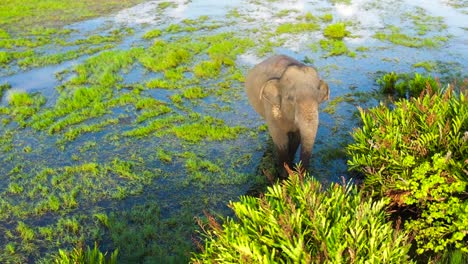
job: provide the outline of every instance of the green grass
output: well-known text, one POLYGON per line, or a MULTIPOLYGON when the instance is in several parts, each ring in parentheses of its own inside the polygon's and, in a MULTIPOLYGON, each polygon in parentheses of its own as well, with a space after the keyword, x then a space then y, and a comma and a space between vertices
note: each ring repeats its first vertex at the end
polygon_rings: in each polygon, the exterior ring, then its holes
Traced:
POLYGON ((184 90, 182 94, 183 97, 187 99, 198 99, 207 97, 209 94, 201 87, 191 87, 189 88, 184 90))
POLYGON ((341 22, 339 23, 331 24, 325 27, 323 31, 323 35, 327 38, 319 40, 320 48, 328 53, 324 57, 346 55, 350 57, 354 57, 356 56, 355 52, 349 50, 345 43, 343 39, 351 34, 346 28, 346 24, 341 22))
POLYGON ((152 30, 151 30, 145 33, 142 38, 145 39, 151 39, 161 36, 162 32, 160 29, 154 29, 152 30))
POLYGON ((322 21, 327 23, 333 21, 333 15, 328 13, 326 14, 325 14, 321 16, 320 17, 320 18, 322 21))
POLYGON ((430 72, 437 68, 437 63, 432 61, 422 61, 417 63, 416 63, 412 65, 414 68, 422 68, 426 70, 428 72, 430 72))
POLYGON ((317 31, 321 28, 318 24, 309 22, 305 22, 293 23, 287 22, 282 24, 276 28, 276 34, 288 34, 286 33, 295 34, 307 32, 317 31))
POLYGON ((10 107, 8 108, 7 112, 12 120, 16 122, 22 127, 26 126, 27 121, 38 112, 42 105, 46 103, 45 97, 40 94, 30 94, 26 92, 20 91, 11 91, 7 99, 10 107))
POLYGON ((194 143, 198 143, 205 140, 214 141, 218 141, 237 138, 239 134, 245 131, 245 128, 238 126, 230 127, 232 126, 227 126, 223 120, 207 116, 203 117, 199 117, 198 115, 192 115, 190 120, 196 120, 195 122, 181 125, 173 128, 171 130, 178 138, 194 143))
POLYGON ((444 44, 444 43, 448 41, 448 38, 444 36, 425 37, 418 37, 412 36, 402 33, 400 28, 395 26, 391 26, 382 32, 377 32, 374 37, 382 41, 387 41, 392 43, 398 45, 414 48, 437 48, 444 44))
POLYGON ((329 52, 324 55, 326 57, 335 56, 346 55, 350 57, 354 57, 356 56, 355 52, 349 50, 349 48, 348 48, 343 40, 326 39, 323 39, 319 41, 320 45, 320 46, 324 51, 329 52))
POLYGON ((331 24, 324 28, 323 33, 324 36, 328 38, 337 40, 341 40, 345 37, 349 36, 350 34, 351 33, 347 30, 346 29, 346 24, 341 22, 339 23, 331 24))
POLYGON ((210 61, 203 61, 194 67, 193 71, 197 77, 202 78, 213 78, 218 77, 221 72, 222 66, 221 62, 219 61, 214 61, 208 60, 210 61))
POLYGON ((141 0, 130 0, 124 1, 114 0, 94 1, 90 0, 74 1, 49 0, 38 3, 25 0, 9 0, 3 1, 0 5, 0 12, 2 19, 0 22, 0 28, 7 28, 11 31, 16 32, 24 30, 26 28, 31 29, 40 25, 43 27, 59 27, 79 20, 88 19, 110 13, 123 8, 129 7, 142 2, 141 0))
POLYGON ((5 65, 9 63, 11 61, 12 57, 9 52, 5 51, 0 51, 0 65, 5 65))

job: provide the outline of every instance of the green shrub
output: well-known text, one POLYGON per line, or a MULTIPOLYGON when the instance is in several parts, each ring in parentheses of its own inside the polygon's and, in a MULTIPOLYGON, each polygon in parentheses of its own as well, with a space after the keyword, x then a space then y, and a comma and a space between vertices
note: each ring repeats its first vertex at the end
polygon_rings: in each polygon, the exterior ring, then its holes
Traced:
POLYGON ((109 258, 106 258, 108 252, 102 253, 99 249, 96 242, 93 249, 88 246, 86 250, 80 247, 75 248, 70 252, 68 253, 60 249, 58 255, 53 262, 56 264, 117 264, 117 258, 118 250, 116 250, 111 254, 109 258))
MULTIPOLYGON (((390 108, 382 104, 376 108, 366 111, 359 109, 363 126, 352 133, 355 143, 348 145, 348 152, 352 158, 349 162, 350 169, 362 172, 365 177, 364 181, 366 190, 372 190, 376 196, 391 198, 391 210, 394 210, 396 215, 404 215, 404 227, 411 232, 416 242, 416 253, 437 257, 443 251, 449 249, 457 249, 467 254, 468 250, 468 106, 466 99, 468 92, 461 90, 455 93, 453 88, 442 89, 435 83, 426 81, 427 89, 418 97, 398 101, 390 108)), ((413 83, 419 82, 413 79, 413 83)))
POLYGON ((440 87, 436 80, 430 75, 424 76, 420 74, 416 73, 412 76, 407 74, 398 74, 394 72, 390 72, 385 74, 381 77, 377 79, 377 82, 380 86, 383 93, 392 95, 401 98, 405 98, 418 96, 425 90, 429 87, 432 89, 440 90, 440 87))
POLYGON ((323 33, 325 37, 338 40, 342 40, 345 36, 346 37, 350 35, 350 33, 347 29, 346 31, 346 24, 341 22, 339 23, 337 23, 329 25, 323 30, 323 33))
POLYGON ((290 173, 290 178, 283 183, 269 187, 265 195, 259 198, 244 196, 239 201, 230 204, 236 215, 235 219, 228 218, 222 226, 208 215, 208 228, 200 222, 206 240, 201 252, 193 255, 191 260, 195 263, 355 263, 365 262, 374 263, 409 263, 407 255, 409 249, 405 235, 401 232, 392 228, 385 220, 386 216, 383 209, 386 204, 384 200, 365 199, 357 190, 355 185, 349 184, 345 186, 333 184, 323 192, 321 183, 314 179, 304 179, 303 173, 290 173))
POLYGON ((323 50, 329 52, 324 56, 326 57, 335 56, 346 55, 350 57, 354 57, 356 56, 355 52, 349 50, 349 48, 348 48, 343 40, 327 39, 320 39, 319 43, 322 49, 323 50))

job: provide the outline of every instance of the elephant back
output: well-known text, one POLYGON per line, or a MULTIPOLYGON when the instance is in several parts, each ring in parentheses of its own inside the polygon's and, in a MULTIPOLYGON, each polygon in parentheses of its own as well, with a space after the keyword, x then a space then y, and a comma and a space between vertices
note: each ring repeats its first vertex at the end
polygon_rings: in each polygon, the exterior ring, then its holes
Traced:
POLYGON ((245 84, 247 96, 250 103, 257 112, 263 117, 265 117, 264 113, 263 104, 260 93, 264 84, 272 79, 280 79, 283 74, 288 67, 294 65, 300 66, 304 66, 304 64, 292 58, 285 55, 278 55, 271 57, 258 64, 248 72, 245 84))

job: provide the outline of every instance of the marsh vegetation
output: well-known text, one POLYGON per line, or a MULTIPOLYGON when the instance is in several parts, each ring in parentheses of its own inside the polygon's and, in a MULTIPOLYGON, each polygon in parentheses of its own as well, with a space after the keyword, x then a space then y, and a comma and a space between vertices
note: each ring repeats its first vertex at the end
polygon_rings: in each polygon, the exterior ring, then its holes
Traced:
MULTIPOLYGON (((330 83, 331 101, 324 105, 310 172, 324 187, 349 175, 345 147, 353 141, 350 132, 360 124, 357 106, 366 109, 388 99, 379 90, 405 98, 418 93, 429 82, 464 84, 466 76, 466 29, 448 17, 466 18, 466 5, 463 1, 431 2, 445 13, 406 1, 369 0, 365 1, 289 1, 232 1, 228 3, 201 1, 84 1, 76 2, 52 1, 40 5, 33 1, 13 0, 0 3, 0 209, 0 263, 49 262, 57 256, 65 259, 88 257, 100 258, 95 245, 109 256, 118 248, 117 259, 123 262, 187 262, 195 248, 191 240, 197 229, 193 218, 209 219, 202 211, 221 217, 234 214, 226 205, 243 195, 265 189, 269 181, 262 173, 271 169, 271 151, 265 126, 248 104, 243 89, 244 74, 255 64, 271 54, 284 53, 315 66, 323 79, 330 83)), ((350 187, 344 191, 330 189, 327 195, 346 195, 354 190, 350 187)))

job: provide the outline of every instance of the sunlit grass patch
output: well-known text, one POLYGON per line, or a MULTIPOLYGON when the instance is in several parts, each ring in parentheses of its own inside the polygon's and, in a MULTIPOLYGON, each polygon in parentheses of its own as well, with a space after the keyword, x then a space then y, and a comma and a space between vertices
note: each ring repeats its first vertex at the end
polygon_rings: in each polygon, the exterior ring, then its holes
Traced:
POLYGON ((254 41, 248 38, 243 38, 237 37, 234 32, 225 32, 200 38, 201 42, 208 44, 207 52, 210 57, 211 58, 216 61, 219 61, 225 65, 233 66, 235 61, 236 57, 255 45, 254 41))
POLYGON ((142 38, 145 39, 151 39, 161 36, 162 32, 161 29, 157 28, 158 29, 154 29, 149 31, 144 34, 142 38))
POLYGON ((274 15, 277 17, 281 18, 286 17, 293 13, 297 13, 298 11, 299 10, 291 9, 284 9, 279 11, 274 15))
POLYGON ((74 59, 84 55, 91 55, 103 50, 106 50, 114 47, 113 43, 106 45, 94 47, 88 46, 79 48, 74 50, 70 50, 62 53, 58 53, 41 55, 35 54, 33 52, 32 56, 27 56, 22 58, 18 60, 18 64, 21 68, 38 67, 54 64, 57 64, 74 59))
POLYGON ((3 1, 0 7, 0 12, 2 15, 2 19, 0 22, 0 26, 16 32, 35 27, 39 25, 47 27, 59 27, 77 21, 94 17, 101 16, 104 14, 108 14, 119 9, 122 9, 143 2, 140 0, 132 0, 124 1, 114 0, 94 1, 90 0, 76 1, 69 1, 53 0, 43 1, 39 4, 34 1, 16 0, 3 1))
POLYGON ((320 19, 324 22, 329 22, 333 21, 333 15, 329 13, 327 13, 325 14, 321 16, 320 15, 320 19))
POLYGON ((323 30, 323 33, 325 37, 333 39, 340 40, 350 35, 350 33, 346 28, 346 24, 342 22, 338 23, 337 23, 329 25, 323 30))
POLYGON ((327 57, 332 56, 346 55, 350 57, 354 57, 356 56, 355 52, 349 50, 349 49, 346 45, 343 40, 325 39, 323 39, 319 42, 322 49, 328 52, 325 56, 327 57))
POLYGON ((139 123, 146 121, 148 119, 152 118, 168 113, 169 113, 173 110, 170 107, 163 103, 159 101, 152 98, 144 98, 140 101, 138 101, 135 105, 137 109, 138 111, 139 109, 139 114, 136 120, 139 123))
POLYGON ((115 43, 119 42, 124 38, 122 37, 128 36, 133 34, 133 29, 127 27, 123 27, 112 31, 109 34, 105 35, 92 35, 86 38, 76 40, 70 43, 65 43, 65 45, 80 45, 84 44, 95 45, 105 43, 115 43))
POLYGON ((186 89, 182 92, 182 96, 187 99, 198 99, 207 97, 209 94, 201 87, 197 86, 195 87, 191 87, 186 89))
POLYGON ((230 166, 226 167, 226 161, 221 158, 205 157, 196 153, 190 152, 185 152, 179 155, 186 160, 184 166, 187 171, 189 177, 183 183, 201 187, 208 184, 237 184, 244 183, 249 180, 248 175, 238 173, 235 169, 230 166))
POLYGON ((141 63, 147 68, 155 72, 166 70, 177 66, 187 62, 192 58, 194 54, 192 53, 187 44, 183 45, 177 45, 180 43, 174 42, 167 42, 162 40, 158 40, 150 47, 149 52, 141 53, 138 58, 141 63))
POLYGON ((169 1, 164 1, 159 3, 158 4, 158 9, 159 9, 163 10, 171 7, 172 8, 178 7, 176 6, 179 4, 169 1))
POLYGON ((291 33, 294 34, 305 32, 319 31, 320 27, 318 24, 309 22, 293 23, 288 22, 282 24, 276 28, 276 33, 279 34, 291 33))
POLYGON ((437 63, 433 61, 422 61, 417 63, 416 63, 412 65, 414 68, 423 68, 428 72, 433 71, 436 67, 437 69, 437 63))
POLYGON ((209 116, 200 117, 196 115, 192 115, 190 119, 192 120, 195 119, 193 123, 182 124, 182 125, 172 128, 171 131, 179 138, 191 142, 200 142, 204 140, 214 141, 215 140, 222 140, 233 139, 237 138, 239 134, 245 131, 245 128, 238 126, 227 126, 223 120, 214 118, 209 116))
POLYGON ((136 58, 145 51, 141 48, 133 48, 128 50, 113 50, 105 51, 88 59, 82 64, 75 67, 76 76, 71 79, 69 83, 74 85, 90 83, 91 84, 98 84, 108 88, 115 86, 123 78, 117 74, 128 69, 135 61, 136 58))
POLYGON ((165 163, 171 163, 173 159, 172 160, 173 154, 173 153, 164 150, 159 148, 157 151, 156 155, 159 160, 165 163))
POLYGON ((7 100, 9 104, 9 108, 6 109, 8 115, 23 128, 26 124, 26 121, 37 113, 41 107, 41 106, 45 104, 46 100, 44 96, 38 93, 34 94, 30 94, 24 91, 10 90, 7 100))
POLYGON ((121 199, 126 196, 138 194, 145 185, 149 184, 156 175, 150 171, 143 168, 141 162, 136 162, 116 158, 105 164, 100 164, 92 162, 83 163, 75 166, 67 166, 53 169, 47 168, 34 172, 28 177, 22 177, 23 173, 21 169, 16 172, 12 172, 8 184, 9 188, 1 191, 2 197, 6 198, 2 202, 1 208, 11 208, 8 215, 0 214, 0 219, 3 220, 13 217, 40 216, 50 212, 56 212, 60 210, 64 213, 92 202, 96 202, 105 199, 117 198, 121 199))
POLYGON ((0 51, 0 65, 5 65, 9 63, 12 58, 12 57, 9 52, 5 51, 0 51))
POLYGON ((181 115, 170 115, 164 117, 158 118, 151 121, 144 126, 139 126, 133 129, 123 132, 123 135, 129 137, 144 137, 152 135, 156 135, 160 136, 165 134, 169 128, 178 124, 179 124, 187 119, 181 115))
POLYGON ((404 14, 404 17, 409 17, 414 24, 415 29, 418 35, 425 35, 429 32, 440 32, 448 28, 444 21, 443 17, 437 16, 433 16, 429 15, 427 11, 423 8, 417 6, 414 11, 408 12, 404 14))
POLYGON ((448 41, 448 38, 444 36, 436 36, 424 38, 418 37, 410 36, 406 34, 402 33, 400 28, 395 26, 391 26, 382 32, 377 32, 374 37, 382 41, 388 41, 394 44, 409 47, 416 48, 420 48, 424 47, 429 48, 435 48, 439 47, 447 41, 448 41))
POLYGON ((30 31, 29 35, 22 35, 12 38, 0 39, 0 46, 8 50, 0 52, 0 64, 13 65, 17 65, 24 69, 34 67, 39 67, 53 64, 57 64, 87 55, 91 55, 103 50, 111 49, 127 35, 132 34, 132 30, 128 28, 121 28, 104 35, 92 35, 86 38, 82 38, 71 41, 66 41, 63 39, 69 31, 63 30, 52 30, 44 29, 38 33, 30 31), (44 45, 57 45, 57 50, 42 49, 44 45))
POLYGON ((177 82, 174 82, 166 79, 156 78, 154 79, 152 79, 145 83, 146 87, 150 89, 160 88, 163 89, 175 89, 180 88, 177 82))
POLYGON ((98 123, 86 125, 82 125, 77 127, 73 127, 69 129, 65 132, 63 136, 63 140, 68 141, 72 141, 76 139, 78 137, 86 133, 97 132, 110 125, 113 125, 118 124, 118 119, 114 118, 110 118, 98 123))
POLYGON ((194 67, 193 71, 196 76, 202 78, 212 78, 216 77, 220 74, 222 67, 222 65, 220 61, 214 61, 208 60, 210 61, 203 61, 194 67))

